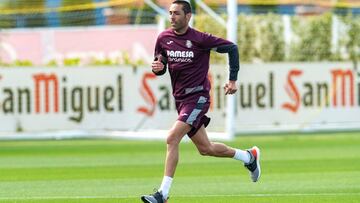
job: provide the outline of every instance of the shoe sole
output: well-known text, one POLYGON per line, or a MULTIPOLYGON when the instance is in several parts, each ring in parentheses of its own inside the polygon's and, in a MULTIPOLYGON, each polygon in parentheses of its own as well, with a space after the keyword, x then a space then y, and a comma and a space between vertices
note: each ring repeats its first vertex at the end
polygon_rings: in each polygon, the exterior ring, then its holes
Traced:
POLYGON ((254 181, 253 179, 253 182, 257 182, 260 178, 261 174, 260 159, 260 149, 256 146, 254 146, 253 149, 255 149, 257 153, 257 156, 256 161, 259 174, 256 180, 254 181))
POLYGON ((141 197, 141 200, 145 203, 152 203, 145 198, 145 197, 141 197))
MULTIPOLYGON (((146 197, 142 196, 141 199, 144 203, 152 203, 152 202, 146 199, 146 197)), ((164 203, 168 203, 166 200, 164 203)))

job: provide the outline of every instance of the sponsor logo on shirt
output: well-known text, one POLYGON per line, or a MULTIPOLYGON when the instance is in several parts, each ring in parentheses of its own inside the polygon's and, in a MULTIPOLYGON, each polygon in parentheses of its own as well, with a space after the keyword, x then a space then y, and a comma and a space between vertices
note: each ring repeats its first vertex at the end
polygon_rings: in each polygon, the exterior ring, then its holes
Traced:
POLYGON ((172 39, 171 41, 168 41, 167 44, 169 45, 173 43, 172 39))
POLYGON ((174 57, 189 58, 193 58, 194 56, 194 52, 192 51, 178 51, 168 50, 167 53, 168 57, 174 57))
POLYGON ((181 51, 167 50, 168 61, 177 62, 192 62, 192 58, 194 58, 194 52, 192 51, 181 51))

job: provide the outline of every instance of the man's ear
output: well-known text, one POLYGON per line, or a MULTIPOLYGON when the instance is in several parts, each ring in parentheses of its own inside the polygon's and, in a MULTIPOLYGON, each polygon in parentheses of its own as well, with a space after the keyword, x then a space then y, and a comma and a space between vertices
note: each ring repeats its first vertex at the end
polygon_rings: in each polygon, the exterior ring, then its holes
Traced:
POLYGON ((188 21, 189 22, 192 16, 192 13, 188 13, 187 15, 186 13, 186 17, 188 21))

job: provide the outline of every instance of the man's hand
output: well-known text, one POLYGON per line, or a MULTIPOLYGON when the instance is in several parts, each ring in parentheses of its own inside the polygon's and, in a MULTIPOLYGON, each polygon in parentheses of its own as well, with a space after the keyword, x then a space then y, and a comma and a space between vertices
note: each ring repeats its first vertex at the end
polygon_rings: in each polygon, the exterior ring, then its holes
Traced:
POLYGON ((161 61, 161 57, 158 57, 157 60, 152 62, 152 68, 153 72, 157 73, 163 70, 164 69, 164 65, 161 61))
POLYGON ((237 91, 236 82, 237 81, 233 81, 229 80, 229 82, 225 84, 224 88, 225 92, 225 95, 232 94, 233 94, 237 91))

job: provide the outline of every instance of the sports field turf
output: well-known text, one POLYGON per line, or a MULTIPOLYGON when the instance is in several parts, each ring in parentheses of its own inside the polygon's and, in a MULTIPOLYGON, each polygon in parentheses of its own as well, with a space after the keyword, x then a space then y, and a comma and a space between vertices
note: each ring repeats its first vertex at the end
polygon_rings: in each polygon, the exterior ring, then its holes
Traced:
MULTIPOLYGON (((230 145, 245 148, 256 144, 262 151, 262 176, 259 183, 252 183, 249 178, 248 173, 240 162, 229 159, 223 159, 200 156, 191 142, 185 142, 181 144, 181 157, 171 192, 170 203, 202 203, 275 202, 360 202, 360 133, 347 133, 327 135, 323 134, 248 136, 237 137, 230 145)), ((131 203, 140 202, 139 195, 147 194, 159 186, 162 176, 165 147, 162 141, 96 140, 58 140, 54 141, 0 141, 0 202, 67 203, 67 202, 94 203, 126 202, 131 203)))

